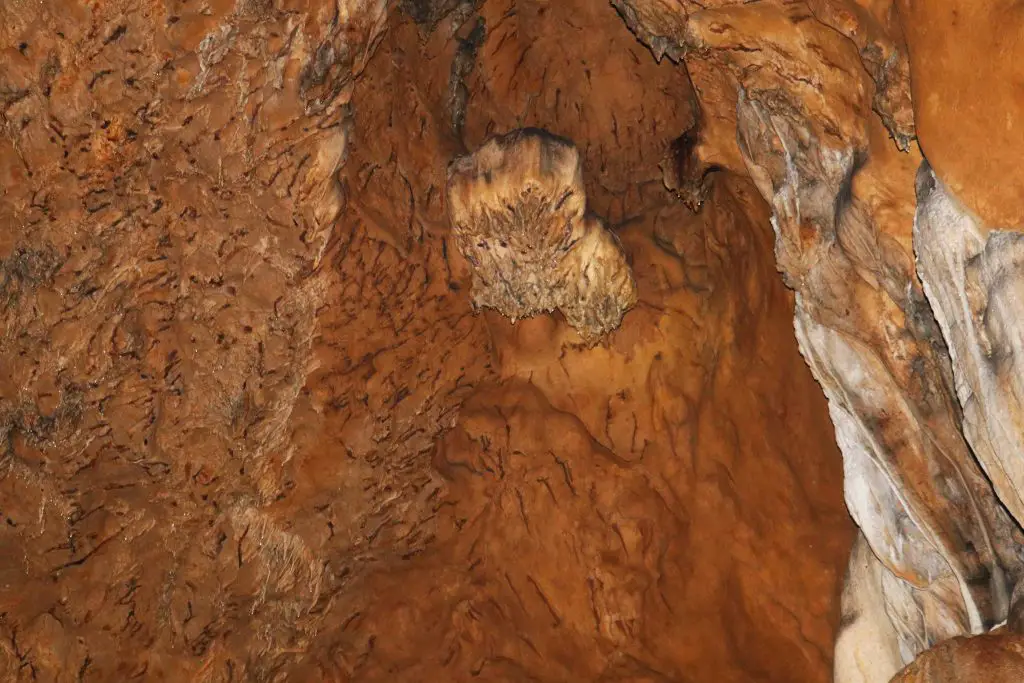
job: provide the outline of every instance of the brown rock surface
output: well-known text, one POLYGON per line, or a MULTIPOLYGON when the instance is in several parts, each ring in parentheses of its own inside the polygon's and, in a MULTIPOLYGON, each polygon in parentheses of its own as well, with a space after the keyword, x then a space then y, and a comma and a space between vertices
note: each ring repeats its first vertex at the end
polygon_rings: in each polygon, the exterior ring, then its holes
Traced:
POLYGON ((617 0, 626 23, 656 54, 685 60, 698 94, 702 130, 691 133, 693 158, 680 165, 684 190, 712 163, 736 169, 736 155, 722 140, 734 125, 741 162, 773 211, 778 264, 788 284, 797 291, 796 324, 801 350, 825 391, 844 459, 846 500, 871 554, 856 545, 843 596, 843 625, 837 645, 836 681, 883 681, 926 649, 954 636, 983 633, 1008 617, 1011 592, 1023 578, 1021 432, 1020 353, 1021 232, 992 227, 1019 222, 1019 193, 1009 165, 1019 142, 988 130, 997 111, 1012 125, 1016 61, 1000 59, 1013 51, 1014 14, 1006 4, 890 2, 886 0, 816 0, 805 2, 680 2, 670 20, 660 0, 617 0), (996 60, 999 86, 989 89, 977 68, 996 60), (907 149, 919 130, 922 149, 907 149))
POLYGON ((1013 0, 978 2, 971 0, 899 0, 898 5, 911 60, 914 110, 922 150, 942 180, 965 205, 987 223, 1001 228, 1024 224, 1024 178, 1019 161, 1024 153, 1024 138, 1019 123, 1024 117, 1024 77, 1019 66, 1024 53, 1024 7, 1013 0))
POLYGON ((767 207, 747 179, 716 175, 702 213, 694 217, 663 189, 660 161, 696 120, 687 75, 669 63, 657 65, 604 3, 412 3, 312 1, 15 2, 0 5, 0 146, 0 326, 4 351, 0 388, 0 680, 669 681, 825 681, 830 673, 838 584, 852 536, 840 496, 841 465, 822 397, 792 339, 793 300, 775 274, 767 207), (513 325, 495 312, 472 313, 469 269, 452 242, 444 198, 446 164, 496 134, 532 124, 572 139, 580 150, 588 201, 618 235, 636 282, 638 302, 604 343, 586 349, 560 317, 543 315, 513 325))
POLYGON ((0 12, 0 680, 823 681, 862 683, 1018 678, 1024 606, 1024 373, 1024 239, 1019 135, 1019 3, 957 0, 110 0, 7 0, 0 12))
POLYGON ((1013 683, 1024 679, 1024 638, 1015 634, 991 634, 970 638, 959 637, 943 643, 923 655, 892 679, 892 683, 1013 683))

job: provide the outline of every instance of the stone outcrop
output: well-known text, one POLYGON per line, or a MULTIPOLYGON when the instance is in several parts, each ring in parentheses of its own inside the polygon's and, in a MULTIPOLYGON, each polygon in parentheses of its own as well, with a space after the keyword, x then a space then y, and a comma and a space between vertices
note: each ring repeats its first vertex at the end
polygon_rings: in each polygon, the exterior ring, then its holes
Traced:
POLYGON ((1017 520, 1024 520, 1024 461, 1019 457, 1024 443, 1020 420, 1022 413, 1022 377, 1015 365, 1022 352, 1022 339, 1017 330, 1023 312, 1021 294, 1024 277, 1024 233, 990 228, 976 218, 952 195, 927 164, 923 164, 917 179, 917 209, 915 231, 918 271, 948 346, 959 400, 962 407, 964 433, 1006 507, 1017 520))
POLYGON ((492 139, 471 155, 456 159, 448 168, 447 196, 454 242, 472 267, 474 304, 495 309, 513 321, 558 309, 585 341, 592 344, 617 327, 626 311, 636 303, 636 285, 617 240, 600 219, 587 213, 580 158, 573 144, 536 129, 515 131, 492 139))
MULTIPOLYGON (((996 10, 959 3, 864 3, 840 0, 793 3, 680 2, 674 23, 661 15, 665 4, 652 0, 621 0, 623 18, 641 40, 657 34, 651 51, 684 61, 694 80, 706 121, 732 110, 739 157, 773 211, 778 269, 797 293, 796 328, 801 350, 826 394, 845 464, 847 502, 873 557, 855 548, 844 594, 844 627, 838 639, 836 681, 884 681, 922 652, 952 637, 984 633, 1007 618, 1011 592, 1021 579, 1020 425, 1016 398, 1016 233, 985 228, 954 196, 987 217, 1016 220, 1013 182, 985 182, 971 163, 1004 163, 1016 143, 967 152, 961 141, 982 139, 974 130, 983 117, 970 114, 1010 99, 1001 89, 988 90, 971 65, 980 59, 982 36, 1002 35, 1007 29, 974 31, 959 51, 955 36, 993 21, 996 10), (923 154, 935 157, 934 172, 911 142, 920 133, 923 154)), ((720 134, 697 133, 696 156, 736 165, 720 134)))
POLYGON ((1024 638, 1016 634, 989 634, 973 638, 958 637, 942 643, 925 653, 893 679, 891 683, 958 683, 980 681, 991 683, 1010 683, 1021 680, 1021 673, 1024 669, 1024 638))

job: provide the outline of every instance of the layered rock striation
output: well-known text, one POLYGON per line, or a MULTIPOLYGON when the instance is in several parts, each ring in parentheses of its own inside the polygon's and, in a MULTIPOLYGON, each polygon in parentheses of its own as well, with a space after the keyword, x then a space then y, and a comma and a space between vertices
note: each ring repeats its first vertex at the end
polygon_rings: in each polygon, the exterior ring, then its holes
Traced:
POLYGON ((1012 128, 1014 97, 967 72, 1001 40, 1007 29, 992 24, 1000 9, 955 1, 935 3, 834 0, 759 3, 614 0, 628 26, 659 57, 664 54, 688 68, 709 124, 697 137, 695 169, 713 163, 742 164, 773 209, 778 269, 797 294, 795 324, 802 352, 826 394, 844 460, 846 501, 864 539, 853 551, 844 597, 844 626, 837 643, 836 681, 885 681, 921 653, 951 638, 984 633, 1006 620, 1021 574, 1020 423, 1017 399, 1016 231, 995 226, 1019 224, 1012 171, 994 177, 979 168, 998 169, 1016 142, 1000 142, 1012 128), (1008 118, 988 134, 977 133, 982 108, 1008 118))

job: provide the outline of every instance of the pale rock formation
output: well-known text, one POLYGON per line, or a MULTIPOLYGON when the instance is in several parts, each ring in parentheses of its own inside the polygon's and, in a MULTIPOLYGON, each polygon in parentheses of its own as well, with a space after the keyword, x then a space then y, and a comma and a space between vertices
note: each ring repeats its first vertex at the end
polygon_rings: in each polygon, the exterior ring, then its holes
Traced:
POLYGON ((1024 376, 1019 365, 1024 349, 1021 324, 1024 314, 1024 232, 989 228, 957 201, 926 163, 919 172, 917 187, 918 204, 915 225, 915 244, 919 272, 928 297, 948 344, 959 401, 963 409, 963 432, 1003 501, 1018 522, 1024 521, 1024 431, 1024 376))
POLYGON ((871 550, 862 534, 854 542, 842 597, 842 618, 836 640, 834 669, 836 683, 869 683, 889 680, 902 666, 897 640, 897 634, 886 614, 886 603, 884 591, 884 577, 888 572, 871 550))
POLYGON ((806 142, 818 137, 778 104, 753 101, 741 92, 739 117, 741 147, 762 190, 774 201, 779 265, 798 294, 796 327, 803 354, 825 391, 845 463, 847 503, 873 550, 890 570, 882 578, 888 613, 895 626, 904 663, 940 640, 963 633, 977 633, 1003 618, 1007 605, 1004 560, 995 549, 993 529, 1004 522, 957 428, 953 400, 943 369, 942 341, 930 323, 925 303, 914 285, 908 256, 883 234, 856 194, 843 199, 844 183, 853 174, 854 152, 806 142))
MULTIPOLYGON (((1015 234, 980 231, 940 193, 925 203, 913 238, 914 178, 922 157, 909 146, 917 128, 910 113, 909 64, 898 11, 891 3, 832 0, 804 3, 679 2, 675 22, 665 19, 665 4, 654 0, 620 0, 626 24, 656 53, 685 56, 707 120, 720 129, 728 122, 719 113, 733 109, 740 159, 772 209, 779 270, 797 294, 796 329, 802 352, 826 394, 845 464, 847 504, 880 566, 873 575, 859 545, 855 550, 844 598, 845 628, 836 645, 836 681, 885 681, 892 672, 894 650, 901 665, 948 638, 985 632, 1007 618, 1010 593, 1022 575, 1018 483, 1020 443, 1012 365, 1018 343, 1012 321, 1016 317, 1015 234), (926 300, 914 268, 912 238, 920 254, 921 274, 930 290, 926 300), (863 652, 879 653, 865 669, 863 652)), ((730 159, 728 150, 714 149, 700 133, 696 153, 710 160, 730 159)), ((923 3, 906 2, 917 14, 926 13, 923 3)))
POLYGON ((447 193, 454 240, 473 269, 472 299, 477 306, 493 308, 514 321, 540 313, 559 310, 587 343, 594 343, 619 325, 624 314, 637 301, 636 284, 618 241, 599 219, 586 213, 586 199, 579 156, 573 144, 539 130, 519 130, 491 139, 473 154, 455 160, 449 167, 447 193))

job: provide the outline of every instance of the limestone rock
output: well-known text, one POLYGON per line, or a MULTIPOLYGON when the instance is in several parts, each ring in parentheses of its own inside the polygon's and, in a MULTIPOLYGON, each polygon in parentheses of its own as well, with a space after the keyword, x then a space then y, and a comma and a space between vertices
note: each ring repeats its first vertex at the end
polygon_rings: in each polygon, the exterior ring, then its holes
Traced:
POLYGON ((399 0, 8 0, 0 5, 0 680, 31 680, 646 681, 826 681, 845 683, 1020 679, 1024 622, 1024 382, 1021 378, 1024 219, 1019 126, 1020 2, 953 0, 399 0))
POLYGON ((1024 51, 1019 38, 1022 26, 1021 5, 1009 0, 978 3, 971 0, 897 0, 900 25, 907 42, 912 73, 914 113, 921 148, 935 172, 962 203, 988 225, 1008 227, 1024 224, 1024 176, 1019 169, 1019 160, 1024 152, 1024 136, 1020 134, 1019 122, 1024 116, 1024 102, 1019 89, 1019 67, 1024 51))
MULTIPOLYGON (((982 633, 1007 617, 1010 591, 1022 576, 1021 540, 1016 512, 1018 494, 998 462, 1017 457, 1016 428, 1003 428, 1007 439, 989 446, 973 435, 991 424, 1007 424, 1012 407, 981 418, 984 408, 960 407, 976 372, 971 363, 961 369, 957 320, 950 322, 921 289, 913 261, 914 179, 921 158, 915 149, 901 155, 920 126, 910 115, 909 65, 916 65, 914 28, 910 28, 910 62, 902 39, 906 14, 889 2, 738 3, 726 1, 709 3, 681 2, 671 42, 681 47, 687 65, 708 82, 707 65, 714 65, 733 88, 698 89, 702 112, 734 109, 739 151, 752 179, 773 209, 777 261, 787 283, 797 291, 796 326, 802 352, 827 395, 845 465, 847 504, 883 570, 868 592, 861 573, 851 571, 844 600, 850 623, 837 644, 837 680, 884 680, 887 667, 862 669, 857 663, 864 648, 892 653, 893 644, 872 639, 889 632, 904 664, 929 647, 957 635, 982 633), (885 609, 857 609, 853 605, 880 599, 885 609), (974 458, 975 451, 997 483, 994 489, 974 458)), ((960 254, 960 227, 930 228, 931 234, 951 229, 954 237, 920 238, 939 268, 932 290, 970 279, 972 292, 983 292, 1014 259, 1010 255, 965 277, 956 264, 947 254, 960 254)), ((634 18, 649 15, 653 1, 627 0, 634 18)), ((645 30, 630 26, 641 39, 671 24, 660 18, 645 30)), ((950 291, 939 307, 967 310, 950 291)), ((988 295, 974 294, 976 327, 988 295)), ((925 3, 905 2, 899 6, 927 16, 925 3)), ((990 323, 1012 348, 1008 324, 990 323)), ((1001 296, 997 310, 1012 310, 1012 299, 1001 296)), ((928 105, 914 92, 917 111, 928 105)))
POLYGON ((974 217, 949 191, 927 164, 922 164, 917 181, 917 209, 915 235, 918 269, 930 302, 948 345, 967 439, 1003 501, 1019 523, 1024 522, 1024 462, 1020 457, 1024 443, 1024 404, 1024 382, 1015 364, 1024 352, 1024 342, 1018 330, 1024 309, 1024 232, 994 229, 974 217))
POLYGON ((863 535, 858 534, 851 552, 850 562, 844 584, 842 599, 842 617, 836 639, 833 683, 872 683, 876 681, 887 681, 903 667, 898 645, 898 635, 886 613, 887 605, 884 582, 887 569, 873 553, 863 535))
POLYGON ((730 172, 714 173, 697 216, 664 190, 659 164, 670 144, 694 124, 693 92, 682 68, 649 57, 609 4, 578 0, 557 3, 228 0, 0 3, 0 338, 0 680, 335 681, 538 681, 825 680, 830 672, 838 586, 853 530, 841 498, 842 469, 826 407, 792 337, 793 299, 775 273, 768 207, 747 179, 733 139, 730 172), (636 286, 636 305, 604 344, 588 348, 559 316, 537 316, 514 324, 494 310, 472 311, 469 268, 455 245, 445 203, 446 164, 495 133, 535 125, 576 141, 588 203, 615 225, 636 286))
POLYGON ((1024 638, 1016 634, 992 634, 968 638, 960 637, 944 642, 922 656, 892 679, 892 683, 1012 683, 1024 678, 1024 638))
POLYGON ((587 214, 580 159, 574 145, 539 130, 519 130, 492 139, 471 155, 454 160, 448 170, 447 196, 455 242, 473 268, 473 301, 479 306, 494 308, 514 321, 543 312, 560 310, 585 341, 592 344, 619 326, 625 312, 636 303, 636 284, 617 240, 599 218, 587 214))

